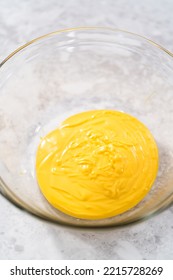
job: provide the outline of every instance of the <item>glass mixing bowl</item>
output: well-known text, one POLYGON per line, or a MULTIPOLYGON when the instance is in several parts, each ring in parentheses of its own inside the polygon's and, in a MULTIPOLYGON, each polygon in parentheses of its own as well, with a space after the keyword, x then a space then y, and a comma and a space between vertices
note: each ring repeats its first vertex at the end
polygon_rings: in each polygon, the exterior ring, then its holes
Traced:
POLYGON ((20 207, 40 217, 56 222, 81 226, 103 226, 124 224, 144 218, 165 207, 173 201, 173 89, 173 55, 167 50, 153 42, 138 35, 115 29, 90 27, 92 28, 79 28, 57 31, 33 40, 15 51, 0 64, 0 172, 1 179, 0 188, 4 196, 20 207), (93 221, 73 218, 53 208, 45 199, 39 189, 35 176, 35 154, 40 138, 56 127, 65 118, 78 112, 94 109, 113 109, 123 111, 136 117, 148 127, 155 138, 158 145, 160 159, 158 176, 149 194, 134 208, 120 215, 111 218, 93 221))

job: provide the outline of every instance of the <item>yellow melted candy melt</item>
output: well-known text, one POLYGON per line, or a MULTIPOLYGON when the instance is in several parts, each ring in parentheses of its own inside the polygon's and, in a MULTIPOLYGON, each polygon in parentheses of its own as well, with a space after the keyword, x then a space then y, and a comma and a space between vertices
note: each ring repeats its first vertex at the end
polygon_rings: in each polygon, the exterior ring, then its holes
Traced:
POLYGON ((135 118, 125 113, 111 110, 93 110, 74 115, 65 120, 58 128, 51 132, 42 139, 37 151, 36 160, 36 174, 39 186, 43 194, 50 204, 65 213, 74 217, 84 219, 101 219, 111 217, 123 213, 138 204, 145 196, 149 191, 156 177, 158 166, 158 150, 153 137, 148 129, 139 121, 135 118))

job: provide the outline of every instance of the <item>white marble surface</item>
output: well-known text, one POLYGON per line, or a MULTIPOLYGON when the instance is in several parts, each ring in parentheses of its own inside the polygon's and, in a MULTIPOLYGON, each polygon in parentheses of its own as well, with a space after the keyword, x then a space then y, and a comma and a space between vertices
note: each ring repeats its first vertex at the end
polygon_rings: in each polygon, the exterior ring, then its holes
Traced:
MULTIPOLYGON (((92 229, 79 229, 54 225, 38 219, 18 209, 0 196, 0 259, 173 259, 173 207, 171 207, 160 214, 144 222, 120 228, 103 229, 98 230, 92 229)), ((109 26, 129 30, 141 34, 154 40, 173 52, 173 19, 172 15, 173 5, 173 0, 148 0, 144 1, 132 0, 71 0, 67 1, 61 0, 37 0, 39 1, 29 0, 25 1, 19 0, 0 0, 0 59, 3 59, 11 51, 22 44, 40 35, 59 29, 78 26, 109 26)))

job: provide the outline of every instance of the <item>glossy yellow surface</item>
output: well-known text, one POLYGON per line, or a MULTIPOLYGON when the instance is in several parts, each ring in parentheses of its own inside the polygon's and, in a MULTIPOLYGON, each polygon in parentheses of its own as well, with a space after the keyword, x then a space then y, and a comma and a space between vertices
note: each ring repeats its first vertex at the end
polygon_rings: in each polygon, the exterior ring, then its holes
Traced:
POLYGON ((149 191, 155 179, 158 168, 158 150, 153 137, 148 129, 140 122, 136 118, 124 113, 111 110, 96 110, 80 113, 70 117, 63 122, 58 128, 51 132, 42 139, 37 151, 36 160, 36 174, 39 186, 43 194, 46 198, 54 207, 71 216, 84 219, 100 219, 114 216, 128 210, 138 204, 145 196, 149 191))

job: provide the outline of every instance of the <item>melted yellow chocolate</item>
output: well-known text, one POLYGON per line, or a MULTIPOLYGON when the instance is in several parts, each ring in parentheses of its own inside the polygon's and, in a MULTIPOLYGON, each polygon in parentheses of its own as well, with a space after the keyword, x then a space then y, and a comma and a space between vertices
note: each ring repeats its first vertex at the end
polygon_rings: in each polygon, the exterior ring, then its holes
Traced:
POLYGON ((125 212, 139 203, 149 191, 155 179, 158 168, 158 150, 153 137, 148 129, 139 121, 135 118, 127 114, 111 110, 95 110, 81 113, 70 117, 63 122, 58 128, 51 132, 42 139, 37 151, 36 160, 36 174, 39 186, 43 194, 49 202, 56 208, 67 214, 78 218, 87 219, 100 219, 114 216, 121 213, 125 212))

